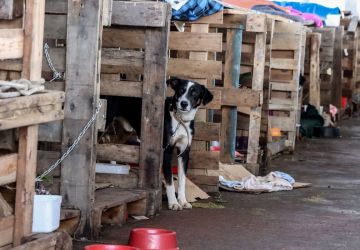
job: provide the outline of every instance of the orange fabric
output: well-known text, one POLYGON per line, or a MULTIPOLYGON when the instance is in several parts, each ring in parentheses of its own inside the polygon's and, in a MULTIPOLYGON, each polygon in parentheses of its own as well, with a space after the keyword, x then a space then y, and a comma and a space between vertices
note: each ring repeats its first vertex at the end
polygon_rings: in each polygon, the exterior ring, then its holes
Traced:
POLYGON ((277 7, 277 8, 282 10, 288 12, 288 9, 284 7, 278 5, 270 1, 266 0, 222 0, 222 2, 236 6, 247 9, 252 9, 254 6, 259 5, 271 5, 277 7))

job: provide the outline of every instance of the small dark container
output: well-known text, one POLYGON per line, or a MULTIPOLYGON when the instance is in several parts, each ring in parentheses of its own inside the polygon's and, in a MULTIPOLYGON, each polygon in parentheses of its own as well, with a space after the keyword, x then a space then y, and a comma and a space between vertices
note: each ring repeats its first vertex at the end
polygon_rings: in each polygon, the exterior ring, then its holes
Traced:
POLYGON ((314 127, 314 137, 327 138, 339 138, 340 136, 340 130, 339 128, 329 127, 314 127))

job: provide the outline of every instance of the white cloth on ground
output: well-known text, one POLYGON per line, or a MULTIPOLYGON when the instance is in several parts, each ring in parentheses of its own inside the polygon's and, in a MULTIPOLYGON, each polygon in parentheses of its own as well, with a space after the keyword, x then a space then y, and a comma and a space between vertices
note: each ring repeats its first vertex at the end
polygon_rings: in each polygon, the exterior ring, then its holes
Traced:
POLYGON ((219 176, 219 181, 221 185, 238 190, 265 190, 270 192, 288 190, 292 190, 293 188, 292 184, 287 180, 280 177, 275 173, 271 171, 267 176, 263 177, 257 176, 252 175, 245 177, 238 181, 234 181, 226 180, 223 176, 219 176))

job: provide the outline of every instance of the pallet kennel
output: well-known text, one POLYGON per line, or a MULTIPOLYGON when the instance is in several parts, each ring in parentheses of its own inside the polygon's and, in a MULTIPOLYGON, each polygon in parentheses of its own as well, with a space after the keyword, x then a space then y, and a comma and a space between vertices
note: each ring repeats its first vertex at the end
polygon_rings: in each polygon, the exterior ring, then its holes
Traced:
MULTIPOLYGON (((7 249, 38 249, 49 249, 62 244, 62 249, 71 249, 71 238, 62 232, 33 236, 29 243, 23 244, 32 233, 33 200, 34 198, 37 157, 38 128, 40 124, 63 119, 64 115, 63 106, 65 98, 65 93, 61 91, 46 91, 26 96, 22 96, 0 99, 0 132, 11 133, 18 128, 18 146, 10 153, 1 152, 0 159, 0 185, 11 185, 16 182, 16 189, 15 196, 1 188, 0 201, 1 206, 0 227, 0 249, 7 249)), ((34 81, 40 81, 41 76, 42 41, 44 29, 44 4, 40 1, 28 0, 24 2, 16 0, 12 1, 1 1, 0 22, 0 78, 4 81, 15 80, 22 78, 34 81), (23 4, 25 8, 23 13, 23 4)))

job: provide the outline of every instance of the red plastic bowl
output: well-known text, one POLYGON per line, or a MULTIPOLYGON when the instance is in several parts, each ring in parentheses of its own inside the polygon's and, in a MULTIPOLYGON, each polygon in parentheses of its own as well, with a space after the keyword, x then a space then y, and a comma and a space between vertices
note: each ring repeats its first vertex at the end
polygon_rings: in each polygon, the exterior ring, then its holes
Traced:
POLYGON ((84 247, 84 250, 141 250, 138 248, 130 246, 118 245, 100 244, 96 244, 92 245, 89 245, 84 247))
POLYGON ((176 250, 178 249, 176 236, 176 232, 164 229, 146 228, 136 228, 131 231, 128 245, 136 247, 142 250, 176 250))

